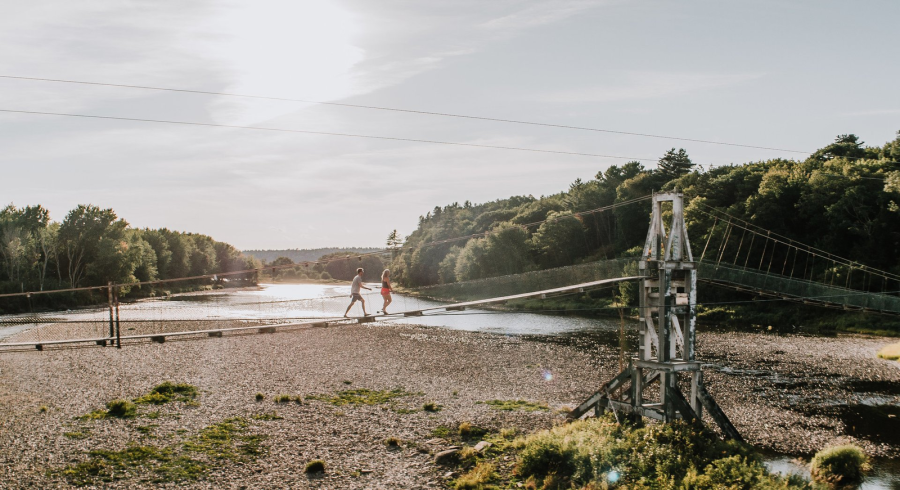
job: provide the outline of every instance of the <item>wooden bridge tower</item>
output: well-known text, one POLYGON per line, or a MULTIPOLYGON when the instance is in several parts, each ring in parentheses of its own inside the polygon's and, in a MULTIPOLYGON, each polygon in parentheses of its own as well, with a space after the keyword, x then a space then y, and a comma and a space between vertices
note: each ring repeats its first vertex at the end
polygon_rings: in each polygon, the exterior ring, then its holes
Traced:
POLYGON ((703 386, 701 366, 695 357, 697 269, 691 250, 684 218, 684 195, 676 191, 653 194, 651 222, 640 262, 641 278, 639 289, 640 335, 637 355, 631 358, 627 368, 606 384, 572 412, 571 418, 578 419, 593 409, 597 416, 607 409, 632 417, 643 416, 666 422, 679 419, 702 423, 704 408, 727 437, 740 440, 740 435, 703 386), (671 220, 666 227, 663 203, 671 203, 671 220))

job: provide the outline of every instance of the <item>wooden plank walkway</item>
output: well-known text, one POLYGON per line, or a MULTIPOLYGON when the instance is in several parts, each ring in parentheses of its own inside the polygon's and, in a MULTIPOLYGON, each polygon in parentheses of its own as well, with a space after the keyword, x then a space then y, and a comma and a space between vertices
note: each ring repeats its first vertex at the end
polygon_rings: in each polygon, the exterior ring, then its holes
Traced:
MULTIPOLYGON (((316 328, 345 324, 372 322, 381 319, 389 320, 407 317, 426 316, 428 312, 449 311, 461 311, 473 307, 504 303, 513 300, 552 296, 552 295, 585 290, 623 282, 640 280, 642 276, 629 276, 595 281, 562 287, 513 295, 456 303, 394 313, 359 317, 329 317, 306 322, 251 326, 163 333, 121 336, 120 341, 141 340, 149 339, 154 342, 164 342, 166 338, 199 335, 207 335, 211 337, 217 337, 227 332, 236 332, 256 330, 260 333, 271 333, 280 329, 286 330, 293 329, 316 328)), ((97 337, 90 338, 36 342, 0 343, 0 351, 28 347, 43 350, 44 346, 53 346, 83 344, 92 344, 103 345, 116 342, 116 337, 97 337)))

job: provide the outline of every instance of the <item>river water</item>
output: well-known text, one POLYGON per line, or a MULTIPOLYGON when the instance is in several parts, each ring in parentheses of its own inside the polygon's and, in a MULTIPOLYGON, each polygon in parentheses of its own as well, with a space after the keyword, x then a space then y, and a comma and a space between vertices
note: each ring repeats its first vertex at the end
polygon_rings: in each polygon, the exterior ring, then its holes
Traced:
MULTIPOLYGON (((185 294, 162 300, 148 300, 122 305, 120 315, 123 320, 139 320, 220 319, 224 320, 263 319, 311 319, 341 317, 349 303, 349 286, 312 284, 265 284, 255 289, 185 294)), ((621 321, 611 318, 593 318, 525 313, 513 313, 474 309, 458 312, 441 312, 424 316, 390 320, 396 323, 405 323, 460 330, 486 332, 508 335, 524 335, 555 342, 565 342, 570 339, 583 345, 618 345, 621 321)), ((865 490, 900 489, 900 462, 893 460, 876 460, 873 471, 861 488, 865 490)), ((801 474, 808 477, 808 469, 790 456, 770 453, 765 460, 770 471, 801 474)), ((393 304, 387 308, 390 313, 440 306, 437 302, 396 294, 393 304)), ((106 307, 42 315, 70 320, 104 320, 109 317, 106 307)), ((380 310, 382 303, 376 283, 371 285, 373 292, 363 290, 367 313, 372 314, 380 310)), ((33 323, 0 327, 0 341, 21 331, 37 327, 33 323)), ((634 344, 637 323, 632 320, 624 320, 630 344, 634 344)), ((362 316, 362 305, 358 302, 350 311, 350 316, 362 316)), ((0 316, 0 320, 10 320, 11 316, 0 316)))

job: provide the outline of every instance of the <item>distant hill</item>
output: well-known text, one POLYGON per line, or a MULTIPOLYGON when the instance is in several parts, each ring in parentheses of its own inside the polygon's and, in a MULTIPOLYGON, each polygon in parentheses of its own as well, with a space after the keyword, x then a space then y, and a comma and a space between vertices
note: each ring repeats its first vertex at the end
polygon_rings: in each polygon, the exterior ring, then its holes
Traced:
POLYGON ((379 248, 363 247, 363 248, 354 247, 336 248, 300 249, 274 250, 243 250, 242 254, 254 257, 264 262, 269 263, 280 257, 285 257, 289 258, 294 262, 314 261, 325 255, 339 252, 343 253, 356 254, 367 253, 382 250, 379 248))

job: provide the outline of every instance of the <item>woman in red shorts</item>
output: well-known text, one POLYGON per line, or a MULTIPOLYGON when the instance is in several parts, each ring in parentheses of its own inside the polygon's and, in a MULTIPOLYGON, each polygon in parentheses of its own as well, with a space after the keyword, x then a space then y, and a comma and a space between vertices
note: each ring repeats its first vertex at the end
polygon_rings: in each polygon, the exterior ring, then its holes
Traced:
POLYGON ((388 314, 386 310, 387 306, 391 304, 392 300, 391 294, 392 292, 392 288, 390 282, 390 271, 387 269, 385 269, 382 274, 381 280, 382 278, 381 294, 383 297, 384 302, 383 307, 381 313, 388 314))

